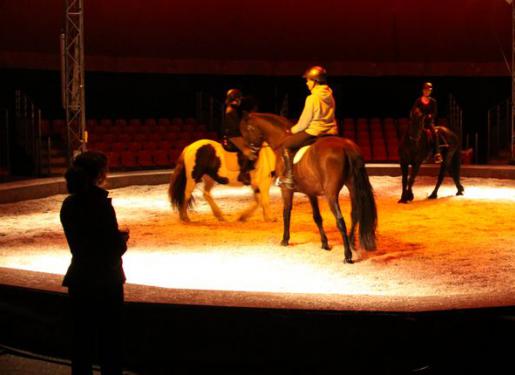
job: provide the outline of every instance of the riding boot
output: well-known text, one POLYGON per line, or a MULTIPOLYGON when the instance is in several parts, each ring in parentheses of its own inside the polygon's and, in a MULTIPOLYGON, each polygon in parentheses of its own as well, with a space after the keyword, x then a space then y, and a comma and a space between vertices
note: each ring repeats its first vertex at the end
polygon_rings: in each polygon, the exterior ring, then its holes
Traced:
POLYGON ((435 163, 439 164, 443 162, 442 153, 441 155, 440 148, 440 143, 438 131, 434 128, 432 129, 434 141, 434 155, 435 163))
POLYGON ((240 152, 238 152, 238 162, 240 170, 237 180, 241 182, 245 185, 249 185, 251 184, 251 180, 249 172, 251 168, 252 162, 240 152))
POLYGON ((293 177, 293 158, 289 150, 285 148, 282 155, 284 164, 284 176, 282 176, 280 180, 280 184, 291 190, 295 189, 295 187, 293 177))

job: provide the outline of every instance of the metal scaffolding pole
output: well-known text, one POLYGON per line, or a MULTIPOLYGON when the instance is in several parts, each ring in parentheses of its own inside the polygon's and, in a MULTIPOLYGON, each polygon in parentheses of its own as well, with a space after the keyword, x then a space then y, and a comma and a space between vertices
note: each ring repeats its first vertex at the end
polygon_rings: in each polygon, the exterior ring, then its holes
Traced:
POLYGON ((64 64, 64 81, 63 88, 64 108, 66 113, 68 162, 69 165, 76 154, 86 150, 86 128, 84 82, 84 38, 83 15, 83 0, 64 0, 65 4, 65 24, 63 60, 64 64))
POLYGON ((511 107, 511 163, 515 163, 515 1, 510 0, 512 9, 512 49, 511 74, 512 84, 511 107))

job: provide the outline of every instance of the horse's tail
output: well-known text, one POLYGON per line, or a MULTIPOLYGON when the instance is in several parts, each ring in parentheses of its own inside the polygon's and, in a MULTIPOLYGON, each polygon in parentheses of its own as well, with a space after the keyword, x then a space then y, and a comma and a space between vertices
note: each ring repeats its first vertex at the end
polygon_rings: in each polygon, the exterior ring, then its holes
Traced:
MULTIPOLYGON (((179 157, 176 163, 176 167, 172 173, 169 187, 168 191, 169 199, 171 204, 174 209, 178 209, 184 205, 185 199, 185 191, 187 180, 186 173, 186 169, 184 159, 184 150, 179 157)), ((192 196, 188 203, 188 207, 191 207, 193 204, 193 198, 192 196)))
POLYGON ((351 194, 351 199, 352 209, 359 225, 359 237, 361 246, 367 250, 376 250, 376 244, 377 210, 372 186, 371 186, 362 155, 357 150, 347 151, 347 158, 349 170, 348 176, 351 177, 351 181, 353 190, 353 194, 351 194))

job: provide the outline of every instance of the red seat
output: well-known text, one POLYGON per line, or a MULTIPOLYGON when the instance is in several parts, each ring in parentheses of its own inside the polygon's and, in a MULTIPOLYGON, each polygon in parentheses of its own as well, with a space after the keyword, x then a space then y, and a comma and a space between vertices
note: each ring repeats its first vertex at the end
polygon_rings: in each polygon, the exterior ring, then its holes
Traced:
POLYGON ((162 150, 166 150, 167 151, 171 149, 172 142, 167 140, 163 140, 163 141, 158 142, 158 149, 162 150))
POLYGON ((165 133, 167 132, 167 127, 162 125, 158 125, 155 129, 157 133, 161 136, 165 133))
POLYGON ((182 150, 176 149, 171 149, 169 152, 169 160, 172 165, 175 165, 177 160, 181 154, 182 150))
POLYGON ((100 120, 100 126, 107 127, 105 128, 110 128, 113 124, 111 119, 108 119, 104 118, 100 120))
POLYGON ((152 141, 147 141, 142 143, 142 150, 153 150, 157 149, 157 145, 156 142, 152 141))
POLYGON ((186 118, 186 120, 184 122, 185 125, 197 125, 197 122, 195 118, 189 117, 190 118, 186 118))
POLYGON ((109 131, 107 132, 116 135, 114 136, 119 136, 120 134, 124 132, 124 128, 121 128, 123 127, 116 125, 114 125, 107 129, 109 131))
POLYGON ((141 143, 137 142, 130 142, 129 144, 128 142, 127 149, 129 151, 134 151, 132 152, 139 151, 141 148, 141 143))
POLYGON ((89 132, 88 133, 88 143, 96 143, 101 141, 101 135, 100 137, 97 133, 89 132))
POLYGON ((114 121, 114 125, 116 126, 123 127, 127 126, 127 120, 123 119, 117 119, 114 121))
POLYGON ((178 133, 179 132, 168 131, 164 136, 164 140, 167 140, 171 142, 175 142, 178 138, 179 140, 178 133))
POLYGON ((168 167, 170 166, 169 155, 169 151, 164 149, 160 149, 162 150, 156 150, 152 153, 152 157, 155 165, 161 167, 168 167))
POLYGON ((102 142, 107 143, 113 143, 114 141, 114 135, 112 134, 103 134, 101 137, 102 142))
POLYGON ((198 125, 197 126, 197 130, 202 131, 207 131, 207 126, 204 124, 200 124, 198 125))
POLYGON ((130 119, 128 123, 129 126, 140 127, 142 126, 142 123, 140 119, 130 119))
POLYGON ((121 152, 126 150, 126 143, 118 142, 116 142, 111 145, 112 152, 113 151, 121 152))
POLYGON ((93 150, 105 152, 112 151, 110 150, 110 146, 109 144, 100 142, 96 143, 95 143, 92 142, 87 144, 88 149, 93 150))
POLYGON ((105 152, 105 153, 108 159, 108 164, 109 168, 119 168, 121 165, 120 153, 112 151, 105 152))
POLYGON ((147 141, 150 141, 157 142, 163 139, 162 134, 160 134, 157 132, 152 132, 147 135, 147 141))
POLYGON ((125 151, 121 153, 121 166, 129 168, 133 168, 138 166, 138 164, 136 156, 136 152, 130 151, 125 151))
POLYGON ((94 119, 87 119, 86 122, 86 129, 90 132, 94 132, 96 129, 98 125, 97 121, 94 119))
POLYGON ((139 126, 131 125, 127 125, 129 126, 125 127, 125 133, 131 135, 137 133, 139 130, 139 126))
POLYGON ((183 125, 183 120, 180 118, 176 117, 171 120, 172 125, 176 125, 180 127, 181 126, 183 125))
POLYGON ((136 142, 141 143, 146 142, 147 136, 146 134, 138 133, 133 136, 133 142, 136 142))
POLYGON ((176 149, 182 150, 187 146, 191 143, 190 142, 185 140, 179 140, 173 143, 172 142, 172 147, 176 149))
POLYGON ((169 127, 171 124, 170 120, 167 118, 159 118, 157 122, 159 127, 160 126, 169 127))
POLYGON ((130 135, 124 132, 124 133, 119 136, 118 139, 119 142, 126 143, 126 144, 132 141, 132 135, 130 135))
POLYGON ((153 118, 149 118, 144 121, 144 126, 147 127, 155 127, 157 124, 156 120, 153 118))
POLYGON ((108 128, 104 126, 100 125, 98 125, 97 127, 96 125, 94 132, 97 134, 104 134, 108 133, 108 128))
POLYGON ((147 167, 154 166, 153 160, 152 157, 152 151, 147 149, 148 150, 141 150, 137 152, 137 155, 138 165, 142 167, 147 167))
POLYGON ((388 159, 387 156, 386 148, 384 145, 384 144, 373 148, 373 152, 374 160, 379 161, 385 161, 388 159))

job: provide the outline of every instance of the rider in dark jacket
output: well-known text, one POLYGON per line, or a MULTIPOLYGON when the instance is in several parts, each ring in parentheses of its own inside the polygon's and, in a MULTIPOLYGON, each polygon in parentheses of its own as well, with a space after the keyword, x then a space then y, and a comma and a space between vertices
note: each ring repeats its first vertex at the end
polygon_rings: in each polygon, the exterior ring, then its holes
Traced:
POLYGON ((443 160, 440 151, 440 145, 438 131, 434 124, 437 114, 437 103, 435 99, 430 96, 432 91, 433 86, 429 81, 423 84, 423 95, 416 100, 410 112, 411 121, 423 121, 424 128, 429 129, 433 138, 434 150, 433 149, 434 155, 435 163, 442 163, 443 160))
POLYGON ((241 91, 237 89, 230 89, 227 93, 225 103, 226 107, 223 125, 224 143, 227 147, 230 142, 231 145, 236 147, 238 154, 238 162, 240 169, 238 180, 239 181, 246 185, 250 185, 251 181, 249 171, 252 170, 254 162, 253 161, 257 159, 257 156, 246 144, 240 130, 240 124, 241 118, 243 97, 241 91))

